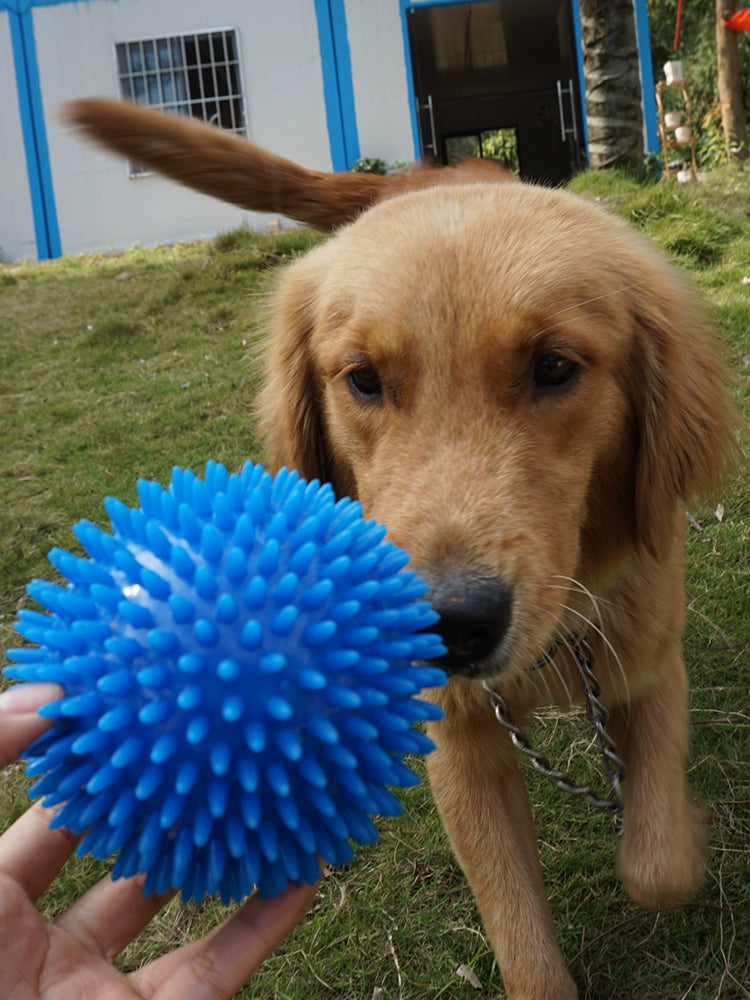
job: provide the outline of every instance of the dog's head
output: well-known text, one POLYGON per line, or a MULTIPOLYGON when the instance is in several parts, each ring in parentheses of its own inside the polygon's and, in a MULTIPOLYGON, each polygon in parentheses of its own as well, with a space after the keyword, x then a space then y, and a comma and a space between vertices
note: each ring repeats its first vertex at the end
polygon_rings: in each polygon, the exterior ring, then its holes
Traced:
POLYGON ((451 655, 448 664, 469 675, 488 675, 529 665, 560 628, 565 589, 573 578, 588 589, 602 588, 626 560, 660 558, 675 545, 681 503, 715 487, 733 448, 732 412, 715 343, 694 296, 671 267, 620 222, 570 194, 513 184, 479 184, 409 193, 380 204, 285 272, 278 290, 260 413, 270 461, 331 482, 339 493, 359 497, 367 515, 386 523, 391 538, 410 552, 415 569, 427 578, 451 655))

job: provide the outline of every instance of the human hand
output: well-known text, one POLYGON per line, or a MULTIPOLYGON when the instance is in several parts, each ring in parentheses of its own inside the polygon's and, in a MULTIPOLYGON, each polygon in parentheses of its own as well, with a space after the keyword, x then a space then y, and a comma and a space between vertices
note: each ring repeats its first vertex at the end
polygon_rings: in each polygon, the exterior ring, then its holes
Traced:
POLYGON ((57 684, 34 684, 32 685, 18 685, 0 693, 0 768, 4 767, 15 759, 39 736, 52 725, 52 720, 46 720, 38 714, 38 709, 48 702, 61 698, 64 692, 57 684))
MULTIPOLYGON (((315 896, 315 886, 291 887, 275 898, 265 900, 254 894, 243 906, 204 937, 160 957, 133 973, 122 974, 111 962, 174 894, 144 896, 142 877, 113 881, 109 876, 90 889, 51 924, 43 919, 34 905, 75 848, 77 839, 63 829, 49 830, 49 812, 37 803, 0 837, 0 996, 7 1000, 228 1000, 287 936, 311 906, 315 896)), ((0 767, 9 763, 52 723, 38 716, 37 708, 61 694, 55 685, 23 685, 0 694, 0 767)))

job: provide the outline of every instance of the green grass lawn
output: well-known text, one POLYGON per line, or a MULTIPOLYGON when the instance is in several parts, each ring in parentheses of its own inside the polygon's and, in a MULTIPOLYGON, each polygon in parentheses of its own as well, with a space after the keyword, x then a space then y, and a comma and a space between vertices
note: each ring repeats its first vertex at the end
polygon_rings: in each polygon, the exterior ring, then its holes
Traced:
MULTIPOLYGON (((166 481, 174 464, 200 470, 211 457, 236 470, 245 459, 260 459, 251 410, 258 383, 257 318, 275 268, 317 241, 305 231, 266 237, 237 231, 207 243, 0 268, 0 427, 0 645, 17 645, 12 626, 30 578, 53 575, 45 555, 54 546, 75 550, 72 525, 84 517, 106 525, 102 501, 108 493, 135 504, 138 477, 166 481)), ((688 539, 689 626, 685 646, 692 684, 692 784, 713 811, 712 852, 707 883, 696 901, 683 909, 653 914, 631 904, 613 875, 614 823, 529 776, 543 862, 559 937, 582 997, 600 1000, 730 1000, 750 996, 750 478, 743 468, 719 499, 722 507, 693 510, 688 539)), ((359 850, 349 869, 326 873, 312 914, 238 996, 248 998, 368 1000, 382 987, 384 1000, 407 1000, 502 995, 500 978, 467 888, 449 850, 425 784, 404 793, 405 815, 380 822, 381 842, 359 850), (455 973, 460 964, 470 965, 484 988, 480 993, 455 973)), ((686 269, 706 296, 726 344, 737 400, 750 417, 750 174, 717 170, 702 185, 642 185, 617 175, 589 174, 576 179, 574 188, 609 205, 647 233, 686 269)), ((173 902, 121 958, 129 969, 205 930, 225 911, 213 902, 199 907, 173 902)), ((534 739, 553 760, 598 784, 588 731, 579 718, 544 710, 533 727, 534 739)), ((40 904, 53 916, 106 868, 90 859, 73 859, 40 904)), ((24 810, 26 781, 19 766, 2 774, 0 829, 24 810)))

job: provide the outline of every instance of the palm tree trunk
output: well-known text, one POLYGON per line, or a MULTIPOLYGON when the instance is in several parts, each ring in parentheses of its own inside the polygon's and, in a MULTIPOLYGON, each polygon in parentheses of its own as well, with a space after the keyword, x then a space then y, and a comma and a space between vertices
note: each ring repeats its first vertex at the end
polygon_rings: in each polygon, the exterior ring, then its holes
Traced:
POLYGON ((633 0, 580 0, 579 5, 581 16, 589 155, 591 167, 598 169, 620 165, 638 171, 643 169, 644 144, 642 99, 633 0))

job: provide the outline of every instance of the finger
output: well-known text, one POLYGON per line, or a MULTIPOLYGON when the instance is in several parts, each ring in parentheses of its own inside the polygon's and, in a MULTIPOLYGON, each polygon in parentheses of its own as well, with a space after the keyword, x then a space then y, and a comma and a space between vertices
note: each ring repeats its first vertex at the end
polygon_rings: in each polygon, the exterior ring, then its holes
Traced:
POLYGON ((44 705, 63 696, 64 692, 57 684, 21 684, 0 693, 0 767, 3 767, 18 757, 30 744, 53 724, 53 720, 41 718, 37 711, 44 705))
POLYGON ((118 955, 174 895, 175 891, 163 894, 144 895, 145 874, 131 878, 114 880, 110 877, 101 880, 70 906, 55 922, 58 928, 76 936, 80 940, 86 943, 90 950, 110 959, 118 955))
POLYGON ((317 885, 290 886, 277 897, 266 900, 255 894, 235 913, 205 937, 155 961, 132 975, 133 983, 139 992, 156 1000, 230 1000, 250 976, 293 930, 314 902, 317 885))
POLYGON ((51 830, 48 826, 53 813, 37 803, 25 812, 0 838, 0 871, 11 877, 23 887, 30 899, 35 901, 50 884, 75 848, 79 838, 62 828, 51 830))

